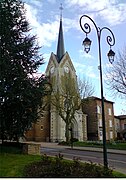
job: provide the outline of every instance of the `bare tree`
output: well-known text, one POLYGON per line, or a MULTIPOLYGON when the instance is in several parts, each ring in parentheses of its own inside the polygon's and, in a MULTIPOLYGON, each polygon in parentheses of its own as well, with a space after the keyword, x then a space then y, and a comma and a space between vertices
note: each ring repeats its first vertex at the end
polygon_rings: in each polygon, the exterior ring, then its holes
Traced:
POLYGON ((93 85, 90 81, 88 81, 90 80, 85 77, 82 78, 82 80, 79 76, 78 79, 78 86, 81 99, 83 99, 91 96, 95 93, 95 89, 93 85))
POLYGON ((114 95, 119 95, 121 97, 126 97, 126 46, 121 53, 121 51, 119 51, 115 61, 111 67, 107 69, 107 71, 106 76, 108 80, 106 82, 109 88, 113 91, 114 95))
POLYGON ((51 96, 51 103, 53 106, 57 111, 59 115, 64 121, 66 124, 66 135, 65 133, 66 138, 66 142, 68 142, 70 138, 70 136, 69 131, 72 126, 72 123, 75 118, 75 112, 76 114, 79 109, 80 111, 81 103, 80 97, 79 95, 76 82, 75 82, 74 78, 72 78, 70 74, 65 74, 67 75, 61 78, 62 85, 57 91, 53 91, 52 95, 51 96))

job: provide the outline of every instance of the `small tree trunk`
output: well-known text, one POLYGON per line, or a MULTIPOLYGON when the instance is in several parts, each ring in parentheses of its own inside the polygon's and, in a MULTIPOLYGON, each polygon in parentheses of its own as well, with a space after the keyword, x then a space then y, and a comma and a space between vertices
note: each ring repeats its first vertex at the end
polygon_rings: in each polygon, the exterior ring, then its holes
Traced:
POLYGON ((69 142, 69 125, 70 124, 66 123, 66 133, 65 134, 66 138, 66 142, 69 142))
POLYGON ((2 145, 4 141, 4 131, 2 127, 2 135, 1 133, 2 145))

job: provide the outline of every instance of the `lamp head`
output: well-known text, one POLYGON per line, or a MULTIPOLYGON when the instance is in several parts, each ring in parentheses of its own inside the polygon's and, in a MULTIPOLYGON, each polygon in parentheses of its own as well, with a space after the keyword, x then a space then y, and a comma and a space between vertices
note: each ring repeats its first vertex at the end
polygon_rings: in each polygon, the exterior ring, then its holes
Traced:
POLYGON ((115 52, 110 49, 107 55, 110 63, 112 64, 114 61, 115 52))
POLYGON ((84 52, 85 50, 87 54, 90 50, 91 43, 92 41, 88 38, 86 37, 84 40, 82 45, 84 45, 84 52))

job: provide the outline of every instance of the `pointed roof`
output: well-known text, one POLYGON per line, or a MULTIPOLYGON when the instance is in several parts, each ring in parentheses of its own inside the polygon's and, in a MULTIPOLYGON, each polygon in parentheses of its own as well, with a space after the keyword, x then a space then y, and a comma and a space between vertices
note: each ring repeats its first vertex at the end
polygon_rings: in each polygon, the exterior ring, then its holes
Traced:
POLYGON ((60 62, 62 58, 65 53, 64 44, 63 32, 62 23, 62 11, 63 7, 62 9, 62 3, 60 9, 61 9, 60 22, 59 32, 58 39, 57 49, 57 53, 56 56, 57 54, 57 58, 58 64, 60 62))

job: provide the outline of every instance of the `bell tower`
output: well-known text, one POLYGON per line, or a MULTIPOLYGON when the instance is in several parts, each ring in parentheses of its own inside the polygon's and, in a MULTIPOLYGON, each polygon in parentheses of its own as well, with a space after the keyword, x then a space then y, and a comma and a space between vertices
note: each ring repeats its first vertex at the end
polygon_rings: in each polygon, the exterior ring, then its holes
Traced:
MULTIPOLYGON (((74 67, 71 59, 67 51, 65 53, 63 32, 62 13, 63 8, 61 3, 60 10, 61 10, 60 15, 59 31, 58 35, 57 50, 55 55, 52 51, 45 73, 49 78, 52 85, 52 87, 53 91, 51 96, 52 98, 50 106, 50 141, 53 142, 66 141, 66 122, 64 121, 64 117, 66 113, 64 108, 64 104, 66 96, 68 96, 72 98, 70 99, 75 99, 72 97, 78 97, 77 102, 79 102, 80 101, 77 84, 77 80, 76 71, 74 67), (63 115, 60 111, 64 112, 64 114, 63 115), (60 108, 62 105, 62 111, 60 108)), ((68 126, 72 126, 73 130, 73 137, 78 139, 78 140, 82 141, 87 139, 86 122, 86 118, 84 114, 82 112, 81 107, 75 111, 72 122, 73 123, 68 126)), ((73 105, 73 109, 75 108, 73 105)))

